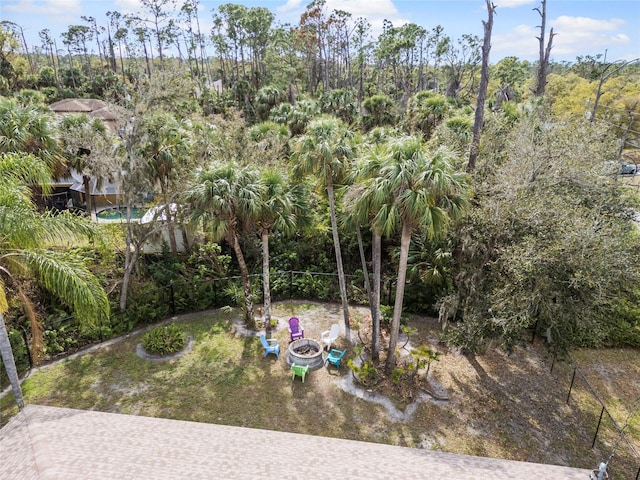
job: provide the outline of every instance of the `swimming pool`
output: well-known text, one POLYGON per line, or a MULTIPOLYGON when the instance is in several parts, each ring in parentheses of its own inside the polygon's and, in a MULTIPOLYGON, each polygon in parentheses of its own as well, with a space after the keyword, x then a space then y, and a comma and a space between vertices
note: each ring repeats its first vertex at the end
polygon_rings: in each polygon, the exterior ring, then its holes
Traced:
MULTIPOLYGON (((96 214, 97 218, 104 220, 115 220, 126 219, 126 207, 115 207, 100 211, 96 214)), ((131 211, 131 218, 137 219, 141 218, 144 214, 146 210, 134 207, 131 211)))

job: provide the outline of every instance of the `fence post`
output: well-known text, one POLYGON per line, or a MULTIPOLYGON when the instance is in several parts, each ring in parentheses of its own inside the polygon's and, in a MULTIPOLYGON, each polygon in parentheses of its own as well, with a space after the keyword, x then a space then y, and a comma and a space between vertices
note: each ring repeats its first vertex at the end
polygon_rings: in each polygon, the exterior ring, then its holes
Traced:
POLYGON ((605 409, 604 405, 601 410, 600 416, 594 436, 591 448, 594 448, 597 436, 599 431, 599 426, 600 428, 602 418, 605 410, 605 409))
POLYGON ((24 328, 20 328, 21 333, 25 344, 25 348, 27 353, 27 357, 29 364, 30 371, 33 367, 33 361, 30 350, 28 341, 27 334, 24 328))
POLYGON ((175 300, 174 287, 172 283, 170 286, 170 306, 172 315, 175 315, 176 311, 175 306, 175 300))
POLYGON ((293 298, 292 297, 293 279, 293 272, 291 269, 289 272, 289 299, 293 298))
POLYGON ((574 369, 570 386, 566 402, 568 405, 571 393, 575 378, 577 369, 577 367, 574 367, 574 369))

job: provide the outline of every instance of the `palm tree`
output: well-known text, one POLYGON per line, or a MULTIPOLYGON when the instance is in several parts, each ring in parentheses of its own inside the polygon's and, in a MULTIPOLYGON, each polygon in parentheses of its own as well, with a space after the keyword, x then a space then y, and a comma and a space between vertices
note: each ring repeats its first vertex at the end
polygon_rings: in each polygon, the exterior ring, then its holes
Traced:
POLYGON ((350 334, 349 311, 346 290, 346 286, 338 230, 334 190, 334 185, 342 183, 348 171, 349 163, 355 154, 353 133, 345 127, 343 123, 334 117, 327 116, 316 119, 310 122, 304 134, 293 145, 294 175, 299 177, 308 174, 315 174, 322 186, 326 188, 329 203, 333 240, 336 259, 340 292, 342 303, 344 323, 343 327, 346 338, 350 341, 350 334))
POLYGON ((283 93, 276 86, 270 85, 266 85, 258 90, 255 96, 255 102, 254 100, 257 115, 260 121, 264 121, 268 119, 271 109, 280 103, 284 97, 283 93))
POLYGON ((284 159, 288 159, 288 152, 289 130, 286 126, 271 121, 267 121, 255 125, 248 130, 248 137, 251 142, 253 147, 250 154, 253 162, 258 162, 263 165, 274 166, 283 164, 284 159))
POLYGON ((141 127, 142 131, 141 140, 137 154, 142 158, 147 159, 151 175, 160 187, 167 225, 170 247, 173 254, 177 254, 177 245, 174 224, 175 211, 172 211, 170 198, 177 180, 184 172, 188 171, 189 165, 191 138, 188 128, 183 122, 177 120, 170 113, 163 114, 157 113, 147 118, 143 119, 141 127))
POLYGON ((50 181, 51 175, 49 167, 41 160, 31 154, 0 154, 0 352, 19 408, 23 407, 22 393, 3 315, 8 311, 7 288, 10 284, 17 291, 26 314, 30 321, 33 340, 31 346, 33 358, 38 361, 42 352, 41 328, 32 304, 22 288, 23 280, 27 276, 35 278, 44 288, 70 306, 78 320, 86 327, 109 318, 109 305, 107 297, 97 280, 79 260, 66 254, 43 248, 48 242, 64 240, 93 234, 93 228, 89 222, 65 212, 54 216, 39 213, 32 202, 28 184, 43 184, 50 181))
POLYGON ((387 143, 389 139, 377 141, 374 137, 373 143, 364 146, 360 154, 360 160, 355 171, 355 177, 356 183, 350 187, 345 197, 345 205, 348 212, 354 222, 359 225, 371 225, 372 237, 373 286, 370 299, 372 324, 371 355, 373 360, 379 360, 379 343, 381 311, 380 307, 381 287, 381 250, 383 230, 387 236, 391 235, 398 220, 392 216, 398 213, 393 209, 387 208, 393 202, 385 196, 388 192, 381 187, 378 175, 384 163, 389 160, 391 151, 387 143), (382 226, 373 223, 373 219, 377 217, 382 226), (382 221, 383 214, 389 216, 382 221))
POLYGON ((405 121, 409 130, 415 134, 421 133, 427 141, 432 135, 436 127, 442 122, 450 108, 446 98, 439 94, 428 91, 423 91, 411 96, 407 104, 407 112, 405 121))
POLYGON ((0 153, 15 153, 20 152, 33 154, 44 161, 52 170, 55 175, 63 173, 61 163, 59 162, 57 141, 53 115, 48 109, 42 109, 32 105, 21 105, 13 99, 0 98, 0 153))
POLYGON ((389 159, 391 150, 388 144, 397 137, 398 133, 393 129, 385 127, 375 127, 364 136, 364 140, 358 153, 358 163, 352 172, 354 179, 354 184, 350 186, 345 196, 345 206, 350 218, 357 225, 371 225, 372 241, 373 288, 369 288, 372 324, 371 355, 373 360, 377 361, 379 357, 379 341, 381 313, 380 305, 381 289, 382 228, 372 224, 374 216, 389 216, 382 222, 385 227, 385 235, 389 237, 393 233, 393 227, 396 223, 393 219, 394 210, 386 207, 391 203, 384 195, 384 190, 377 185, 379 181, 378 174, 383 164, 389 159))
POLYGON ((379 199, 374 205, 380 207, 373 220, 373 226, 379 228, 383 233, 393 231, 401 226, 401 239, 396 292, 386 366, 388 374, 395 367, 397 346, 405 285, 410 242, 414 230, 419 227, 429 239, 441 237, 451 222, 460 216, 466 203, 465 190, 467 175, 462 172, 455 171, 452 165, 453 154, 442 147, 431 154, 420 139, 415 137, 398 138, 389 144, 389 155, 382 165, 372 186, 372 190, 376 191, 379 199))
POLYGON ((246 231, 250 219, 256 218, 261 204, 260 200, 263 188, 255 171, 229 163, 225 165, 215 165, 207 170, 198 171, 194 185, 185 193, 185 202, 192 208, 192 220, 197 221, 203 220, 205 226, 210 228, 213 241, 226 240, 234 251, 240 269, 244 290, 245 312, 245 321, 250 328, 256 327, 253 315, 253 305, 249 273, 239 241, 240 235, 246 231))
POLYGON ((343 199, 346 214, 343 218, 343 225, 348 228, 352 228, 355 230, 360 254, 366 292, 370 308, 372 323, 371 355, 373 360, 378 360, 379 345, 380 293, 380 253, 381 245, 380 241, 376 242, 376 238, 380 238, 378 231, 374 229, 372 249, 372 259, 374 272, 373 289, 371 287, 368 268, 362 239, 361 228, 361 224, 369 223, 371 219, 369 218, 370 210, 362 206, 361 201, 366 192, 362 184, 350 185, 343 199))
POLYGON ((257 211, 254 218, 262 243, 263 267, 264 317, 265 329, 269 334, 271 319, 271 305, 269 263, 269 236, 274 229, 286 234, 291 234, 299 228, 304 228, 310 224, 308 193, 302 184, 290 184, 285 175, 276 170, 263 170, 260 180, 263 186, 257 211))
POLYGON ((60 134, 60 144, 62 153, 67 159, 67 165, 82 175, 85 194, 86 210, 89 215, 95 214, 92 198, 90 183, 92 177, 96 179, 98 190, 104 180, 110 177, 113 172, 119 170, 115 164, 115 143, 103 121, 98 118, 91 118, 85 114, 66 115, 61 118, 58 127, 60 134))

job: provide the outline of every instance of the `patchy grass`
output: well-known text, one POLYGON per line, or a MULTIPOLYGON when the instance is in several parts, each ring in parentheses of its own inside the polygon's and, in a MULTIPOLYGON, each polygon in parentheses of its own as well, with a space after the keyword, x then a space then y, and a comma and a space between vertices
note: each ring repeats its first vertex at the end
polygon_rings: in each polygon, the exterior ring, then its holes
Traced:
MULTIPOLYGON (((590 448, 601 409, 583 379, 576 379, 569 404, 567 399, 573 368, 568 362, 552 364, 541 343, 528 344, 509 355, 498 351, 475 357, 461 355, 437 343, 439 325, 432 318, 411 318, 410 325, 418 330, 409 338, 413 347, 424 344, 441 352, 442 357, 431 365, 430 378, 446 390, 450 401, 420 403, 410 421, 404 423, 392 421, 383 407, 355 397, 339 388, 340 377, 351 374, 345 366, 340 371, 324 368, 310 373, 303 385, 298 378, 293 382, 285 361, 288 338, 285 322, 293 314, 300 318, 307 337, 318 338, 320 332, 339 320, 340 306, 305 303, 288 303, 275 306, 274 316, 281 321, 273 334, 281 343, 281 358, 265 357, 258 338, 234 335, 237 313, 217 313, 182 321, 183 328, 196 340, 193 349, 181 357, 161 362, 145 360, 135 355, 141 332, 94 351, 35 371, 22 385, 26 403, 103 411, 303 433, 518 460, 592 468, 608 457, 611 448, 617 447, 613 468, 620 478, 633 478, 640 465, 617 440, 612 422, 603 422, 595 449, 590 448)), ((578 351, 573 356, 618 423, 624 424, 640 394, 640 352, 633 350, 578 351)), ((10 394, 0 400, 3 425, 16 411, 10 394)), ((625 428, 637 449, 640 436, 637 414, 625 428)), ((364 319, 362 311, 354 308, 353 318, 364 319)), ((341 348, 348 348, 347 357, 355 355, 342 339, 341 348)), ((403 408, 406 402, 397 401, 397 407, 403 408)))

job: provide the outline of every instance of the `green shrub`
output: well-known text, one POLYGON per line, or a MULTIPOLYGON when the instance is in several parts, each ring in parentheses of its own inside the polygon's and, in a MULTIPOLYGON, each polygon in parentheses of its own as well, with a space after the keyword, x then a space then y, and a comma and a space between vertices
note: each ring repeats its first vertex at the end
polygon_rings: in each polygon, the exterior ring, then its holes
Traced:
POLYGON ((349 359, 347 363, 348 366, 357 381, 364 386, 369 387, 375 385, 378 381, 380 376, 378 371, 372 361, 364 361, 360 367, 352 360, 354 359, 349 359))
POLYGON ((165 355, 177 352, 185 348, 187 343, 187 335, 177 324, 170 324, 169 325, 157 327, 152 329, 145 334, 142 339, 142 345, 147 352, 156 355, 165 355))
POLYGON ((78 328, 72 324, 60 324, 55 328, 49 329, 45 329, 43 333, 44 349, 45 355, 52 356, 65 352, 78 347, 79 345, 78 339, 80 335, 78 328))

